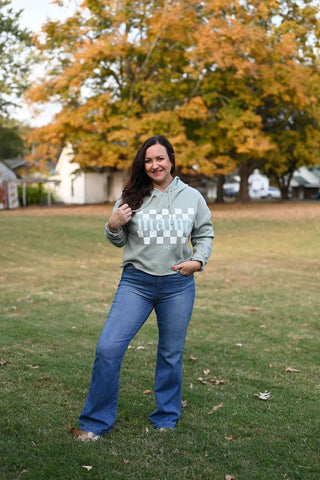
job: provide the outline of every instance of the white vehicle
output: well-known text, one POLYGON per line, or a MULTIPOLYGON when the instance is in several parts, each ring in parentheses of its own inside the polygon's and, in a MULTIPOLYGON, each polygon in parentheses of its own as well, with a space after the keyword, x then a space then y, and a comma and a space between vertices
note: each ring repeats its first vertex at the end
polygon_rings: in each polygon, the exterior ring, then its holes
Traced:
POLYGON ((265 188, 261 188, 257 189, 258 188, 251 188, 253 187, 249 188, 249 194, 250 198, 254 199, 258 199, 265 198, 268 196, 267 191, 265 188))
POLYGON ((271 198, 275 198, 280 199, 281 195, 280 190, 276 187, 269 187, 267 188, 261 188, 259 189, 249 188, 249 194, 250 198, 255 199, 271 198))
POLYGON ((281 197, 281 193, 279 189, 280 188, 270 186, 268 189, 267 193, 267 197, 270 198, 275 198, 280 199, 281 197))

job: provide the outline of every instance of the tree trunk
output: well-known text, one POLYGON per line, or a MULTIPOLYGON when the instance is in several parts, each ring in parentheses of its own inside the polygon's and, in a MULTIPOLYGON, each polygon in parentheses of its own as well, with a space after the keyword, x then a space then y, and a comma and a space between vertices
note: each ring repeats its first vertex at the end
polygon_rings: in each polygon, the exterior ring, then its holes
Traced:
POLYGON ((281 192, 281 199, 284 200, 289 200, 290 196, 289 197, 289 192, 291 180, 294 172, 294 169, 293 169, 287 173, 288 174, 281 177, 277 177, 276 175, 276 180, 281 192))
POLYGON ((215 203, 224 203, 224 192, 223 188, 225 180, 225 175, 218 175, 217 188, 217 195, 215 203))
POLYGON ((280 189, 281 195, 281 199, 284 200, 288 200, 290 198, 289 195, 289 186, 287 185, 283 185, 283 187, 282 185, 280 189))
POLYGON ((250 200, 249 194, 248 191, 248 179, 251 173, 251 169, 245 164, 240 164, 239 168, 240 182, 240 187, 238 195, 236 201, 241 202, 249 202, 250 200))

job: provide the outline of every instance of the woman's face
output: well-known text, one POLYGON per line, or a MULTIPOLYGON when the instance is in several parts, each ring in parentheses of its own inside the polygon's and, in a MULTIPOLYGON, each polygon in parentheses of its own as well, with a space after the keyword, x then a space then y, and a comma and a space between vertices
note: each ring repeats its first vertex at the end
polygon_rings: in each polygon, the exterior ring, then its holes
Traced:
POLYGON ((171 173, 172 163, 169 157, 166 149, 167 148, 160 144, 156 144, 151 146, 146 150, 145 159, 145 169, 146 173, 149 177, 154 187, 158 189, 163 191, 172 181, 172 177, 171 173))

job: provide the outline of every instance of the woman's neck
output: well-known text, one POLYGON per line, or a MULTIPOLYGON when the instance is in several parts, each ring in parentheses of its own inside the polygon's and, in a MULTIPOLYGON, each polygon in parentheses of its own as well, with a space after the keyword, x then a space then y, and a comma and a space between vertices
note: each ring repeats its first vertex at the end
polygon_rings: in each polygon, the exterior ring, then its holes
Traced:
POLYGON ((173 181, 173 177, 171 177, 169 181, 164 184, 153 184, 153 188, 159 190, 163 192, 172 182, 173 181))

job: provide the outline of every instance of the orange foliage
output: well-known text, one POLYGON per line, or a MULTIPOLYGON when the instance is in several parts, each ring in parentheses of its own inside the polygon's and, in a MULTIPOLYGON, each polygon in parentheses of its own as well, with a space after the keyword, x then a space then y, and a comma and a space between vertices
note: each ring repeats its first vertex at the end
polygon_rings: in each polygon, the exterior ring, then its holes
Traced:
MULTIPOLYGON (((279 150, 283 151, 284 138, 275 134, 274 129, 284 130, 290 127, 288 120, 297 111, 308 111, 314 119, 320 97, 319 66, 310 38, 316 43, 320 38, 316 9, 287 3, 287 11, 279 0, 251 1, 210 0, 202 3, 191 0, 176 0, 159 2, 143 0, 99 0, 83 0, 77 12, 64 22, 48 22, 36 43, 39 53, 47 62, 47 77, 28 91, 28 98, 32 102, 60 101, 62 109, 51 124, 32 132, 30 140, 39 143, 38 156, 53 155, 48 147, 41 146, 43 142, 57 147, 69 141, 75 148, 76 160, 83 166, 97 165, 125 168, 130 164, 137 147, 146 137, 160 132, 169 136, 177 149, 179 162, 184 170, 195 170, 210 175, 231 172, 236 166, 250 161, 250 168, 254 168, 254 162, 266 163, 266 158, 280 159, 279 150)), ((314 146, 316 138, 313 131, 304 137, 314 146)), ((300 136, 298 142, 301 153, 302 145, 300 136)))

